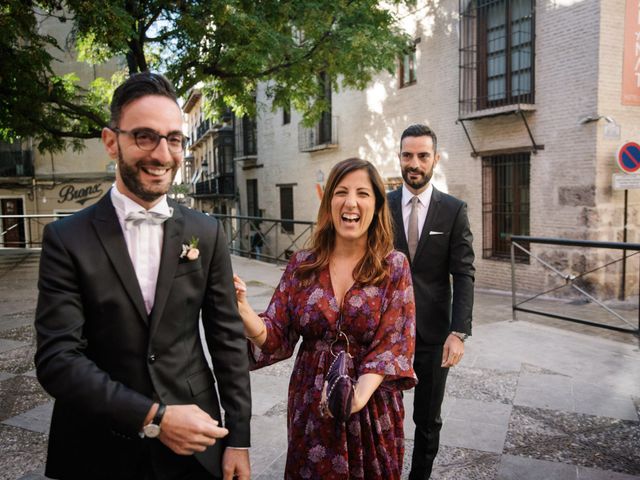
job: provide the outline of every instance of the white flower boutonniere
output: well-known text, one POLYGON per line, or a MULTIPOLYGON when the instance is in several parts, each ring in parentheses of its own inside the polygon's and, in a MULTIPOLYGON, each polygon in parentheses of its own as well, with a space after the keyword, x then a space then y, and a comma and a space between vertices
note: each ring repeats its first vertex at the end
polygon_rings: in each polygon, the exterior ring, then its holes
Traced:
POLYGON ((185 258, 190 261, 195 261, 199 256, 199 249, 197 248, 200 240, 196 237, 192 237, 189 243, 184 243, 182 246, 182 251, 179 258, 185 258))

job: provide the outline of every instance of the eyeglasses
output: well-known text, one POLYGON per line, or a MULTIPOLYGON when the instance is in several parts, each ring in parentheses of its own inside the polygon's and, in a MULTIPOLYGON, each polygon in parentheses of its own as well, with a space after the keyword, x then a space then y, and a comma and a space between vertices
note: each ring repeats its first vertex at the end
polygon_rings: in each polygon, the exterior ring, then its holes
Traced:
POLYGON ((186 145, 186 137, 181 133, 171 133, 168 135, 162 135, 150 129, 143 128, 135 129, 128 131, 117 128, 111 128, 111 130, 119 134, 127 134, 133 137, 136 144, 141 150, 148 151, 152 151, 156 149, 163 138, 166 140, 169 151, 173 153, 182 153, 186 145))

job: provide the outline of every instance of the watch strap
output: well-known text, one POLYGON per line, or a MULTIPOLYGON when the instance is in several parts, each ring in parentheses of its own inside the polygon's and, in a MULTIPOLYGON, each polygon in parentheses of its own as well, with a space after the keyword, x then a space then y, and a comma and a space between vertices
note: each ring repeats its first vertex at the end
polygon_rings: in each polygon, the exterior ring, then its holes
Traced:
POLYGON ((162 420, 166 410, 166 405, 162 403, 159 403, 159 406, 153 419, 151 423, 160 426, 160 424, 162 420))
POLYGON ((461 332, 453 331, 449 333, 459 338, 463 343, 468 337, 468 334, 461 332))

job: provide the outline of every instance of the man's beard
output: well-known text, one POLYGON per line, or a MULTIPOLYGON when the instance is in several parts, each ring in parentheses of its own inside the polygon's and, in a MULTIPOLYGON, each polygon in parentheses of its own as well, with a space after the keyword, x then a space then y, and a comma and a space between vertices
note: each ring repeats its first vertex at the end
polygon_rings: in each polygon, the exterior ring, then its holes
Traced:
POLYGON ((172 168, 172 175, 171 180, 164 191, 147 190, 139 180, 138 175, 142 161, 137 162, 135 166, 130 166, 125 162, 121 152, 119 150, 118 155, 118 168, 120 176, 124 184, 131 193, 145 202, 152 202, 168 192, 170 186, 177 172, 175 165, 172 168))
POLYGON ((411 180, 409 177, 409 173, 422 173, 422 171, 418 169, 413 169, 405 168, 401 169, 402 177, 406 184, 415 190, 420 190, 428 184, 432 177, 434 168, 432 167, 429 172, 424 172, 423 176, 417 180, 411 180))

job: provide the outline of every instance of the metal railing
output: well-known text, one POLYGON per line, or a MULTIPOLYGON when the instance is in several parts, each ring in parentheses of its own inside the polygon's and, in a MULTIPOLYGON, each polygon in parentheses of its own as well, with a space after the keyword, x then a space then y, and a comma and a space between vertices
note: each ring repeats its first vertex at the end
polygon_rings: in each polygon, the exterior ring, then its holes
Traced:
MULTIPOLYGON (((213 214, 223 225, 227 236, 229 248, 232 253, 272 263, 286 263, 291 255, 296 251, 302 249, 313 233, 315 222, 284 219, 275 219, 247 216, 234 216, 213 214)), ((0 248, 39 248, 42 244, 42 235, 46 224, 73 213, 60 213, 54 214, 0 215, 0 248)))
POLYGON ((298 126, 298 141, 299 151, 304 152, 309 152, 336 147, 339 141, 338 136, 338 117, 324 114, 322 118, 318 123, 311 127, 305 127, 301 121, 298 126))
POLYGON ((286 263, 291 255, 296 251, 302 249, 307 241, 312 236, 315 222, 284 219, 277 219, 249 216, 237 216, 213 214, 216 218, 220 220, 226 232, 230 252, 235 254, 273 263, 286 263))
POLYGON ((46 224, 63 217, 70 215, 72 213, 62 213, 58 214, 39 214, 17 215, 0 215, 0 248, 35 248, 42 246, 42 233, 46 224))
POLYGON ((640 289, 638 294, 639 302, 637 316, 638 322, 636 327, 628 320, 587 290, 586 286, 580 286, 579 281, 584 280, 586 276, 611 265, 618 263, 623 263, 623 283, 625 280, 624 276, 626 259, 640 253, 640 243, 632 243, 591 241, 523 236, 511 236, 511 270, 512 292, 512 310, 513 320, 516 320, 516 312, 519 311, 592 326, 623 332, 630 333, 640 336, 640 289), (628 327, 607 324, 567 315, 548 312, 531 308, 521 307, 526 303, 568 286, 578 292, 580 296, 600 307, 621 323, 628 325, 628 327), (573 247, 621 250, 625 253, 621 258, 588 268, 586 263, 577 266, 583 271, 575 273, 564 273, 560 267, 552 265, 551 261, 533 253, 521 244, 543 244, 573 247), (565 282, 517 302, 516 273, 516 249, 520 250, 565 282), (632 255, 627 255, 626 251, 636 251, 632 255))
POLYGON ((196 183, 194 195, 197 197, 202 196, 208 197, 209 196, 228 196, 233 197, 235 194, 235 177, 232 173, 231 175, 211 176, 207 179, 196 183))

